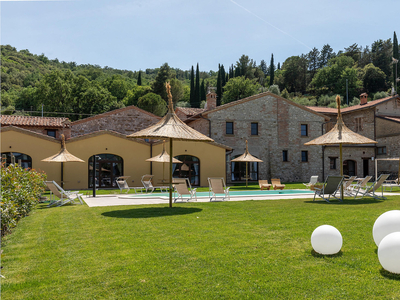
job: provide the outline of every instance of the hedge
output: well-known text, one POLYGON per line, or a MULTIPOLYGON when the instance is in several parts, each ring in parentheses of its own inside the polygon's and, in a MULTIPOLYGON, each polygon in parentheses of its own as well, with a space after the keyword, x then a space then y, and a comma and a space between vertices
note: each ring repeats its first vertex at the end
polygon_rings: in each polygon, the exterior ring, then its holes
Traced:
POLYGON ((28 169, 24 169, 17 164, 6 167, 2 163, 1 170, 1 181, 2 197, 0 202, 1 224, 1 236, 3 236, 10 231, 11 228, 16 226, 18 220, 28 215, 29 213, 39 201, 41 193, 45 192, 45 185, 46 175, 47 174, 28 169))

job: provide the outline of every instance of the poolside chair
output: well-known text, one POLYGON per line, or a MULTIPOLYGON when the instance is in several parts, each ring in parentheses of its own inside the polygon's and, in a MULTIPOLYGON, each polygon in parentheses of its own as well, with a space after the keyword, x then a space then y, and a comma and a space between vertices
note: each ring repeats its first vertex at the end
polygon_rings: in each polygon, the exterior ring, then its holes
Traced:
POLYGON ((267 189, 268 190, 270 189, 272 185, 268 183, 268 180, 259 180, 259 185, 261 190, 267 189))
POLYGON ((142 184, 143 184, 145 191, 146 189, 146 194, 149 190, 151 194, 155 189, 160 189, 160 190, 162 193, 165 189, 165 193, 169 188, 168 186, 154 186, 152 182, 152 179, 154 175, 143 175, 141 179, 142 184))
POLYGON ((129 187, 129 186, 126 180, 126 179, 131 176, 122 176, 117 178, 116 177, 116 181, 118 188, 119 186, 120 192, 121 194, 123 190, 126 190, 126 193, 128 193, 130 189, 134 189, 134 190, 136 194, 139 189, 142 194, 143 187, 129 187))
POLYGON ((55 206, 61 206, 68 203, 77 203, 73 200, 78 199, 81 205, 82 204, 83 204, 82 194, 79 194, 79 191, 66 191, 62 188, 54 181, 45 181, 45 183, 51 194, 50 198, 53 198, 48 206, 49 207, 54 205, 55 206), (55 201, 54 196, 58 197, 60 199, 55 201))
POLYGON ((309 183, 303 183, 306 187, 311 188, 311 186, 314 186, 318 181, 318 175, 314 176, 311 176, 310 181, 309 183))
POLYGON ((372 177, 373 176, 366 176, 366 177, 358 181, 359 182, 355 184, 351 184, 347 187, 346 194, 353 197, 353 194, 355 199, 359 190, 364 188, 368 185, 367 184, 372 177))
POLYGON ((350 187, 355 179, 356 179, 357 176, 352 176, 347 179, 344 179, 343 184, 343 190, 345 194, 349 196, 353 196, 352 189, 350 189, 350 187))
POLYGON ((282 185, 280 179, 274 178, 276 179, 271 179, 272 187, 273 185, 274 190, 281 189, 279 190, 283 190, 285 186, 283 183, 282 185))
POLYGON ((209 186, 209 192, 210 200, 211 202, 214 197, 216 201, 217 199, 217 194, 223 194, 222 199, 223 202, 226 199, 230 199, 229 191, 229 187, 226 187, 225 183, 224 178, 220 177, 222 178, 208 178, 209 186))
POLYGON ((362 197, 358 199, 362 199, 365 196, 373 197, 375 199, 379 200, 383 200, 387 199, 387 198, 383 196, 383 186, 382 189, 382 195, 380 196, 378 196, 375 192, 381 187, 384 182, 390 175, 391 174, 381 174, 375 182, 370 186, 365 186, 365 188, 360 188, 357 193, 356 195, 356 197, 359 192, 362 196, 362 197))
POLYGON ((315 188, 315 192, 313 201, 315 201, 316 196, 320 197, 327 202, 330 203, 330 200, 329 202, 331 196, 341 201, 343 200, 335 196, 336 192, 338 191, 343 181, 344 177, 342 176, 328 176, 324 184, 321 188, 315 188), (328 194, 328 197, 324 196, 328 194))
POLYGON ((382 185, 383 188, 386 192, 386 188, 389 188, 390 186, 390 192, 392 191, 393 187, 400 187, 400 182, 398 177, 397 179, 393 180, 385 180, 385 181, 382 185))
POLYGON ((192 188, 189 179, 185 178, 173 178, 173 181, 174 191, 177 195, 177 197, 174 196, 174 202, 175 202, 180 198, 183 202, 183 197, 187 198, 186 202, 187 201, 193 200, 193 199, 197 201, 196 188, 192 188))

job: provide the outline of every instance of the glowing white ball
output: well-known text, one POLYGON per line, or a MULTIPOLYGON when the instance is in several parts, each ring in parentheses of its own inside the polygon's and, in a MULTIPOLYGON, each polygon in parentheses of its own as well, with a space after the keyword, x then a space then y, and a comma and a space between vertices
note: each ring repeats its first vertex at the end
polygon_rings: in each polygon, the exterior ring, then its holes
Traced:
POLYGON ((391 273, 400 274, 400 232, 394 232, 385 236, 380 243, 378 249, 378 255, 379 261, 383 268, 391 273))
POLYGON ((311 236, 311 243, 314 251, 320 254, 326 255, 330 255, 338 253, 341 249, 343 240, 340 232, 334 227, 330 225, 321 225, 314 230, 311 236))
POLYGON ((376 245, 379 246, 380 243, 385 236, 391 233, 395 232, 400 231, 400 210, 393 210, 384 213, 378 217, 374 224, 373 229, 373 238, 376 245))

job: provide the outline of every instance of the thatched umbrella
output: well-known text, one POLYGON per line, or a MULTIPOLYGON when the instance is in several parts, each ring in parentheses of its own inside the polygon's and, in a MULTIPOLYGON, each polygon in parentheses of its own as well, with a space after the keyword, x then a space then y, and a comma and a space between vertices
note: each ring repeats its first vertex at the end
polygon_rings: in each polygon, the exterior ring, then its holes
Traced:
POLYGON ((66 148, 65 141, 65 137, 63 133, 61 136, 62 142, 62 146, 60 151, 56 154, 47 158, 46 158, 41 161, 48 162, 61 162, 61 186, 63 189, 63 163, 66 162, 84 162, 83 160, 75 156, 68 152, 66 148))
MULTIPOLYGON (((148 159, 146 159, 146 161, 155 162, 159 162, 163 163, 163 184, 165 181, 164 177, 165 171, 164 172, 165 167, 165 163, 168 163, 170 160, 170 155, 166 152, 165 145, 165 139, 163 142, 163 149, 161 153, 160 154, 148 159)), ((173 158, 172 157, 172 162, 175 163, 182 163, 180 160, 173 158)))
POLYGON ((206 136, 188 126, 177 117, 173 109, 172 95, 170 91, 170 84, 166 82, 166 86, 168 97, 168 112, 160 121, 153 125, 145 129, 132 134, 127 136, 134 138, 161 139, 169 138, 170 147, 169 151, 171 155, 169 163, 170 164, 169 179, 169 207, 172 207, 172 166, 173 144, 173 140, 181 140, 185 141, 189 140, 194 141, 213 142, 213 139, 206 136))
POLYGON ((245 153, 238 157, 230 161, 233 162, 245 162, 246 164, 246 189, 248 186, 248 162, 263 162, 263 161, 251 155, 248 150, 248 142, 246 139, 246 148, 245 153))
MULTIPOLYGON (((343 122, 340 110, 340 97, 341 96, 337 95, 336 100, 337 104, 338 112, 337 122, 333 129, 332 129, 327 133, 319 137, 304 144, 305 145, 334 145, 339 144, 339 155, 340 171, 340 175, 343 176, 342 146, 344 144, 376 144, 377 142, 373 140, 358 134, 350 130, 343 122)), ((341 187, 341 199, 343 199, 343 187, 341 187)))

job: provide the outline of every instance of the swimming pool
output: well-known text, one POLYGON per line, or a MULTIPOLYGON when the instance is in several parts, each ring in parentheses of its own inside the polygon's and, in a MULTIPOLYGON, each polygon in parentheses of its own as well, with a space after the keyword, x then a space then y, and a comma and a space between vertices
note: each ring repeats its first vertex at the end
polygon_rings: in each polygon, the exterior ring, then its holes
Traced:
MULTIPOLYGON (((265 191, 258 190, 254 191, 230 191, 229 193, 230 197, 239 197, 237 198, 244 197, 264 197, 280 195, 284 196, 285 195, 289 196, 292 195, 313 195, 315 192, 308 190, 269 190, 265 191)), ((153 193, 151 194, 139 193, 137 194, 131 194, 119 195, 118 198, 141 199, 157 198, 160 199, 169 199, 169 193, 153 193)), ((197 198, 210 198, 210 192, 197 192, 197 198)), ((222 196, 225 194, 217 194, 217 196, 222 196)))

